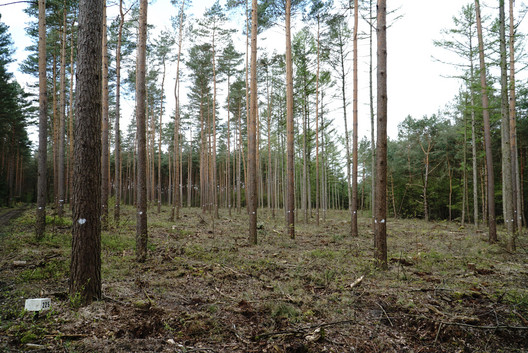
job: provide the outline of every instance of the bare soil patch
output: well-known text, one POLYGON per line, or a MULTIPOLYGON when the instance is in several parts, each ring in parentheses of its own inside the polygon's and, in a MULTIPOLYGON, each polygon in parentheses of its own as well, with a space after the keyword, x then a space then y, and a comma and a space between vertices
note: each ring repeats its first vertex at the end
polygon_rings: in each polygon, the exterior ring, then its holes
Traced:
POLYGON ((274 218, 264 210, 259 211, 259 245, 250 247, 247 240, 247 215, 221 211, 219 220, 197 210, 182 210, 182 219, 168 223, 170 210, 166 207, 159 216, 153 208, 149 213, 149 258, 145 264, 136 264, 134 256, 135 225, 132 209, 123 209, 123 222, 103 234, 103 300, 81 309, 67 291, 71 234, 67 222, 52 228, 40 244, 33 240, 33 212, 29 211, 11 223, 0 239, 0 350, 11 352, 23 350, 73 352, 450 352, 528 352, 528 237, 520 235, 516 254, 507 253, 501 244, 488 244, 484 232, 446 222, 428 223, 417 220, 391 220, 388 225, 390 269, 383 273, 373 267, 372 231, 369 218, 360 217, 360 236, 354 239, 348 235, 348 213, 333 211, 318 228, 313 218, 309 224, 298 223, 296 240, 285 236, 282 212, 274 218), (52 297, 52 309, 35 316, 23 310, 25 298, 52 297), (14 265, 16 261, 25 261, 25 265, 14 265))

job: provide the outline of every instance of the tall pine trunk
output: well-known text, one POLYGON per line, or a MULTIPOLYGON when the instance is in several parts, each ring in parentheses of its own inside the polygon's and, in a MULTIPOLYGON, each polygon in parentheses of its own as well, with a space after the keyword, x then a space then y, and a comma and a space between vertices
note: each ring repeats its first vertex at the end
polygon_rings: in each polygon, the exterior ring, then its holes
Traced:
POLYGON ((164 93, 164 89, 166 70, 166 60, 165 55, 162 60, 162 64, 163 68, 162 77, 161 91, 160 108, 159 131, 158 152, 158 168, 157 173, 158 171, 157 194, 158 198, 157 203, 157 213, 159 214, 161 213, 162 195, 162 181, 161 170, 162 138, 162 125, 164 93))
POLYGON ((294 133, 293 100, 293 69, 291 47, 291 0, 286 0, 285 17, 286 53, 286 102, 287 148, 287 176, 286 180, 287 190, 287 204, 285 209, 286 213, 286 224, 287 232, 292 240, 295 238, 295 205, 294 154, 294 133))
POLYGON ((46 221, 47 185, 47 93, 46 56, 46 0, 38 0, 39 17, 38 44, 39 57, 38 61, 39 69, 39 136, 38 159, 37 200, 36 220, 35 231, 37 240, 41 240, 44 236, 46 221))
POLYGON ((257 140, 257 112, 258 108, 257 91, 257 16, 257 0, 252 0, 251 50, 251 86, 250 99, 251 97, 248 130, 248 194, 247 192, 249 219, 249 241, 252 245, 257 243, 257 159, 257 140))
POLYGON ((505 20, 505 7, 504 0, 499 0, 499 27, 501 83, 501 141, 502 163, 502 175, 503 205, 503 215, 508 234, 507 241, 507 248, 510 252, 515 250, 515 221, 513 211, 513 189, 512 166, 512 155, 510 145, 510 122, 509 113, 508 90, 507 52, 506 47, 505 20))
POLYGON ((515 52, 514 48, 515 36, 515 28, 513 10, 514 0, 509 0, 509 48, 510 60, 509 105, 510 131, 510 142, 512 166, 514 212, 515 224, 518 232, 520 232, 522 227, 522 198, 519 168, 519 162, 517 146, 516 119, 515 67, 515 52))
POLYGON ((378 59, 377 71, 377 166, 376 210, 374 242, 375 246, 374 257, 376 262, 376 266, 382 269, 388 269, 387 258, 386 223, 387 209, 386 197, 387 181, 387 52, 386 29, 386 0, 378 0, 377 11, 377 61, 378 59))
POLYGON ((354 45, 353 54, 353 144, 352 149, 353 147, 352 186, 351 219, 351 236, 358 236, 357 212, 358 208, 358 131, 358 24, 359 26, 358 17, 359 9, 358 0, 354 0, 354 20, 353 41, 354 45))
POLYGON ((79 7, 78 58, 78 69, 76 91, 76 110, 74 156, 72 248, 71 256, 69 289, 72 298, 79 296, 85 305, 101 298, 101 145, 101 132, 102 96, 101 83, 103 14, 104 0, 81 0, 79 7))
MULTIPOLYGON (((70 34, 70 80, 69 101, 68 138, 69 143, 68 162, 68 197, 70 210, 72 210, 72 194, 73 166, 72 168, 74 146, 73 139, 73 120, 74 102, 73 104, 74 96, 74 69, 75 65, 74 60, 74 36, 70 34)), ((75 25, 75 20, 72 20, 71 29, 71 33, 73 33, 74 23, 75 25)))
POLYGON ((108 59, 107 36, 106 15, 107 9, 105 0, 103 12, 103 23, 102 46, 102 149, 101 170, 102 176, 101 191, 101 203, 102 211, 101 218, 103 231, 108 228, 108 210, 109 188, 109 108, 109 104, 108 100, 109 96, 108 83, 108 59))
MULTIPOLYGON (((369 59, 369 102, 370 110, 371 132, 371 208, 373 229, 375 226, 374 222, 376 209, 375 206, 376 194, 375 196, 376 188, 376 164, 375 131, 375 119, 374 106, 373 83, 373 30, 374 26, 370 24, 369 29, 369 52, 370 50, 369 59)), ((370 19, 374 20, 372 6, 373 0, 369 0, 369 9, 370 19)))
POLYGON ((137 50, 137 67, 136 90, 136 113, 138 150, 137 177, 137 195, 136 254, 138 262, 144 262, 147 255, 147 243, 148 239, 147 224, 147 180, 146 131, 146 112, 147 108, 146 85, 146 52, 147 30, 147 14, 148 4, 147 0, 140 0, 139 25, 139 32, 137 50))
POLYGON ((470 36, 470 80, 469 88, 470 92, 471 116, 472 145, 472 171, 473 193, 473 210, 474 224, 477 229, 479 227, 478 192, 478 179, 477 172, 478 174, 477 156, 476 133, 476 125, 475 102, 475 97, 473 87, 474 80, 473 47, 472 36, 470 36))
POLYGON ((493 165, 490 125, 489 106, 486 78, 486 71, 484 55, 484 48, 480 10, 480 4, 479 0, 475 0, 476 17, 479 47, 480 73, 482 100, 484 126, 484 134, 486 157, 487 185, 488 216, 489 232, 489 242, 497 242, 497 238, 495 212, 494 188, 495 188, 493 165))
MULTIPOLYGON (((181 167, 180 160, 180 144, 179 140, 180 130, 180 97, 179 93, 180 81, 180 71, 181 53, 183 37, 183 24, 184 16, 185 0, 183 0, 180 8, 179 25, 178 50, 176 70, 176 78, 174 90, 175 100, 174 136, 174 164, 175 174, 174 178, 173 201, 172 209, 170 219, 172 221, 180 218, 181 190, 182 183, 180 181, 180 171, 181 167)), ((190 195, 188 195, 188 205, 190 205, 190 195)))
POLYGON ((321 200, 320 195, 320 175, 319 152, 319 98, 320 64, 320 17, 321 16, 317 15, 317 58, 316 81, 316 89, 315 93, 316 97, 315 116, 316 130, 315 134, 316 140, 316 225, 319 226, 320 222, 320 204, 321 200))
POLYGON ((121 170, 120 166, 121 162, 120 148, 121 150, 120 141, 120 112, 121 84, 121 57, 122 35, 124 23, 123 0, 119 0, 119 18, 118 37, 116 51, 116 98, 115 126, 114 130, 115 136, 115 145, 114 152, 115 168, 114 173, 115 195, 114 218, 116 226, 119 226, 120 218, 121 187, 121 170))
POLYGON ((59 187, 58 192, 59 192, 58 199, 58 214, 59 218, 63 218, 65 200, 66 196, 65 191, 66 186, 65 177, 65 130, 66 98, 66 90, 65 86, 66 74, 66 34, 67 22, 66 5, 64 2, 62 27, 61 50, 60 79, 60 102, 59 107, 60 111, 59 122, 59 132, 58 139, 59 137, 58 162, 58 183, 59 187))

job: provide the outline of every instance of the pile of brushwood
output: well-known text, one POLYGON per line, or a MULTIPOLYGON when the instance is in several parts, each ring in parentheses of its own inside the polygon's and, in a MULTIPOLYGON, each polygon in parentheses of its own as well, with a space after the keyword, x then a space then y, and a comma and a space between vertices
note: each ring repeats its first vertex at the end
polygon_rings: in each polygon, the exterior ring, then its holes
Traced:
MULTIPOLYGON (((528 352, 528 235, 519 235, 516 253, 508 253, 503 243, 489 244, 484 229, 445 222, 429 223, 419 220, 388 220, 389 271, 379 271, 374 266, 371 218, 360 216, 359 238, 349 236, 348 211, 330 211, 317 228, 314 217, 307 223, 299 220, 295 240, 285 234, 282 212, 275 217, 266 210, 259 210, 258 246, 248 245, 247 215, 234 212, 232 218, 222 209, 218 220, 198 209, 183 209, 181 219, 169 223, 169 207, 156 214, 154 207, 149 213, 149 250, 147 262, 139 264, 135 261, 135 209, 123 208, 121 224, 111 224, 102 235, 102 259, 103 299, 83 308, 78 298, 68 293, 68 276, 71 246, 71 219, 47 215, 47 234, 41 242, 34 239, 34 210, 28 210, 0 228, 0 351, 121 352, 162 351, 173 352, 528 352), (51 297, 52 309, 36 314, 24 311, 25 298, 51 297)), ((503 229, 498 234, 504 240, 503 229)))

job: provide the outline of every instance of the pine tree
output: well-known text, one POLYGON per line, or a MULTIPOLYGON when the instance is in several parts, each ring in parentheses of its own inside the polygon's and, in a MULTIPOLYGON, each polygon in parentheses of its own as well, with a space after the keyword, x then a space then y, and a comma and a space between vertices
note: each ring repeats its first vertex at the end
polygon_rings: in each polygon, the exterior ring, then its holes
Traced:
POLYGON ((101 298, 101 148, 101 96, 102 42, 103 12, 104 0, 81 0, 79 11, 78 60, 74 156, 73 205, 72 247, 70 271, 70 294, 74 297, 79 295, 83 303, 87 304, 101 298))

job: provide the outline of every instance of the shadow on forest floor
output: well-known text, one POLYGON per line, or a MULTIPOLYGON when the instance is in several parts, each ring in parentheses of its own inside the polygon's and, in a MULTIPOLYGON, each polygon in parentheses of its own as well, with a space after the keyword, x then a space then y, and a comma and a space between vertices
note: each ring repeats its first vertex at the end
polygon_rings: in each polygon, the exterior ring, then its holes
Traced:
POLYGON ((145 264, 135 263, 135 221, 133 208, 124 208, 121 225, 102 233, 102 271, 104 299, 81 309, 67 293, 72 221, 54 222, 41 242, 34 241, 34 211, 27 211, 2 231, 6 236, 0 238, 0 351, 28 350, 79 352, 132 352, 147 351, 194 352, 528 352, 528 237, 518 238, 519 246, 515 254, 506 253, 503 244, 488 244, 484 232, 446 222, 429 223, 419 220, 390 220, 388 227, 389 271, 375 271, 373 264, 373 236, 369 218, 359 217, 359 238, 348 236, 348 212, 331 211, 318 228, 312 218, 309 224, 297 223, 297 239, 291 240, 285 235, 282 212, 273 218, 264 210, 259 211, 259 245, 249 246, 247 239, 247 216, 221 210, 219 220, 196 209, 182 209, 180 221, 168 222, 170 210, 167 206, 159 216, 153 208, 149 213, 149 257, 145 264), (53 308, 36 316, 24 311, 24 299, 50 296, 53 308))

